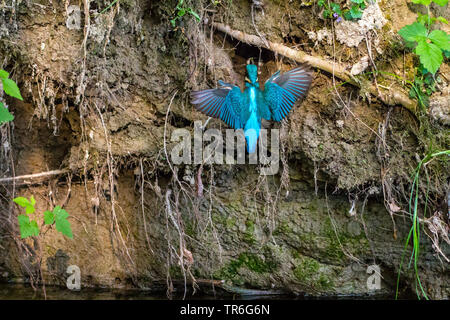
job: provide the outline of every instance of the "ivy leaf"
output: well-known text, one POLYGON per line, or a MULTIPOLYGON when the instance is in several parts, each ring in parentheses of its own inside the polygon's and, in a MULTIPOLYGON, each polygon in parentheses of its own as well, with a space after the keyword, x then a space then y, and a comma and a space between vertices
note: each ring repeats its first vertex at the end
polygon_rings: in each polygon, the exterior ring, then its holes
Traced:
POLYGON ((418 41, 421 39, 426 38, 427 34, 427 30, 425 26, 418 22, 414 22, 413 24, 405 26, 397 32, 402 36, 405 41, 410 42, 418 41))
POLYGON ((20 206, 25 208, 26 210, 26 214, 31 214, 35 212, 35 208, 34 207, 35 201, 33 196, 31 196, 31 202, 27 199, 23 197, 18 197, 12 200, 20 206))
POLYGON ((32 236, 38 236, 39 234, 39 228, 36 221, 32 220, 31 222, 28 215, 20 215, 18 216, 18 220, 21 236, 21 238, 26 238, 32 236))
POLYGON ((331 5, 330 6, 333 12, 338 13, 336 14, 341 15, 342 12, 341 11, 339 4, 333 2, 329 4, 331 5))
POLYGON ((352 15, 351 15, 349 10, 345 10, 344 12, 343 10, 343 17, 347 20, 352 20, 352 15))
POLYGON ((9 79, 2 78, 3 86, 5 93, 20 100, 23 100, 22 95, 21 97, 20 91, 17 85, 13 80, 9 79))
POLYGON ((352 18, 354 19, 358 19, 362 17, 362 12, 357 5, 356 5, 352 6, 352 7, 349 12, 350 12, 352 18))
POLYGON ((448 3, 448 0, 433 0, 434 3, 438 4, 438 5, 443 7, 444 6, 448 3))
POLYGON ((428 43, 426 40, 421 40, 415 50, 415 53, 419 55, 420 61, 427 70, 434 74, 439 68, 443 60, 442 50, 439 47, 432 43, 428 43))
POLYGON ((47 210, 47 211, 44 212, 44 221, 45 225, 51 225, 53 224, 55 220, 55 216, 53 212, 47 210))
POLYGON ((0 69, 0 78, 5 79, 9 78, 9 73, 2 69, 0 69))
POLYGON ((6 122, 9 122, 14 120, 14 117, 9 111, 6 107, 4 107, 3 103, 0 102, 0 125, 6 122))
POLYGON ((433 43, 443 50, 450 50, 450 42, 448 39, 447 33, 441 30, 435 30, 431 32, 428 37, 433 43))
POLYGON ((54 216, 55 218, 55 222, 56 230, 60 232, 67 237, 72 239, 74 237, 73 236, 70 223, 67 219, 70 215, 66 211, 59 206, 56 206, 53 211, 54 216))

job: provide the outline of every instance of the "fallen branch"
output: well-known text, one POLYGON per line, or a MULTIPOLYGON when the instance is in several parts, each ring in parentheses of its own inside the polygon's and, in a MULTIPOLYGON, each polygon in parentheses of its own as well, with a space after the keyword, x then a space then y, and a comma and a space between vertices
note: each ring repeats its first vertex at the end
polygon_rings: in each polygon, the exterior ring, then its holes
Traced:
POLYGON ((16 182, 16 184, 25 184, 36 183, 36 181, 29 181, 27 180, 32 180, 39 179, 44 180, 49 177, 57 175, 61 175, 69 172, 69 169, 63 169, 61 170, 55 170, 44 172, 19 176, 13 177, 0 178, 0 183, 9 183, 16 182))
MULTIPOLYGON (((240 41, 251 45, 265 48, 301 63, 306 63, 315 68, 317 68, 332 74, 350 84, 360 88, 361 85, 343 66, 319 57, 309 55, 301 50, 293 49, 286 46, 284 44, 276 43, 263 39, 258 36, 245 33, 241 31, 231 29, 230 26, 220 23, 213 23, 212 24, 214 28, 240 41)), ((413 113, 416 111, 416 102, 408 97, 404 92, 392 88, 389 90, 385 90, 383 97, 380 97, 385 104, 390 105, 401 105, 413 113)), ((379 96, 377 87, 375 85, 371 85, 368 90, 371 94, 378 97, 379 96)))

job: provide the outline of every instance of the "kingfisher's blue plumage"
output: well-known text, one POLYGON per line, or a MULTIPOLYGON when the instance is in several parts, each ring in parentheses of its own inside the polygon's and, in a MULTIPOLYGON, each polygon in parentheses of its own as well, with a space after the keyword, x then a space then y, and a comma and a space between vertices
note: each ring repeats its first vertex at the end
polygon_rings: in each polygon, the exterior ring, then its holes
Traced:
POLYGON ((279 71, 272 75, 266 82, 264 86, 264 91, 261 90, 258 81, 256 65, 248 64, 247 69, 248 76, 244 92, 237 86, 219 81, 220 88, 192 92, 192 102, 198 110, 209 116, 221 119, 235 129, 244 129, 244 132, 247 144, 247 151, 251 153, 255 152, 261 127, 261 119, 280 121, 286 117, 294 105, 297 100, 305 96, 310 86, 312 79, 312 73, 308 66, 302 65, 283 74, 279 71))

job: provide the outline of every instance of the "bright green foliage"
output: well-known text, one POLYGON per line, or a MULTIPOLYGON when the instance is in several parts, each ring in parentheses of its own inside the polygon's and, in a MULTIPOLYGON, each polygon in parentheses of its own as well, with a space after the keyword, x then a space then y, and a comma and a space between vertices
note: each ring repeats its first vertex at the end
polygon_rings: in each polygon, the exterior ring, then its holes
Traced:
MULTIPOLYGON (((26 212, 26 215, 18 215, 18 221, 20 229, 21 237, 26 238, 32 236, 38 236, 40 231, 39 227, 36 220, 30 220, 30 215, 35 213, 35 207, 36 201, 32 195, 29 200, 23 197, 16 197, 13 201, 20 206, 25 208, 26 212)), ((62 209, 60 206, 56 206, 53 211, 48 211, 48 210, 43 213, 44 217, 44 224, 50 226, 55 224, 56 230, 60 232, 67 237, 72 239, 73 237, 72 231, 70 223, 67 219, 69 215, 66 210, 62 209)))
POLYGON ((13 80, 9 79, 9 73, 4 70, 0 70, 0 78, 2 82, 5 93, 20 100, 23 100, 22 96, 21 96, 19 88, 13 80))
POLYGON ((44 212, 44 221, 45 225, 51 225, 53 224, 55 220, 55 216, 53 212, 47 210, 47 211, 44 212))
POLYGON ((352 19, 358 19, 362 17, 362 12, 359 7, 360 6, 354 5, 353 5, 349 12, 352 19))
POLYGON ((31 214, 35 212, 35 210, 34 206, 36 202, 33 196, 31 196, 29 200, 23 197, 18 197, 13 200, 14 202, 20 206, 25 208, 26 210, 26 214, 31 214))
POLYGON ((448 3, 448 0, 433 0, 434 3, 438 4, 438 5, 443 7, 444 6, 448 3))
POLYGON ((7 78, 9 77, 9 73, 2 69, 0 69, 0 79, 7 78))
POLYGON ((38 236, 39 234, 39 228, 36 221, 34 220, 29 221, 31 220, 30 219, 28 215, 19 215, 18 218, 19 225, 21 236, 21 238, 26 238, 32 236, 38 236))
POLYGON ((70 216, 69 215, 66 211, 59 206, 56 206, 53 211, 55 222, 56 230, 60 232, 64 235, 70 238, 73 238, 70 222, 66 219, 70 216))
POLYGON ((428 35, 428 39, 429 39, 437 46, 443 50, 450 50, 450 42, 447 33, 441 30, 434 30, 428 35))
POLYGON ((23 100, 22 95, 21 97, 20 91, 18 87, 14 81, 10 79, 4 78, 2 78, 3 88, 3 89, 5 92, 7 94, 20 100, 23 100))
POLYGON ((425 68, 434 74, 438 69, 443 61, 443 57, 441 49, 436 45, 432 43, 428 43, 426 40, 420 40, 414 52, 419 55, 420 61, 425 68))
POLYGON ((339 4, 334 2, 330 2, 330 3, 326 0, 319 0, 317 3, 320 8, 324 8, 322 14, 325 19, 333 17, 337 19, 337 22, 339 22, 342 16, 347 20, 354 20, 362 18, 362 11, 367 7, 365 1, 366 0, 351 0, 352 6, 344 10, 342 10, 339 4))
POLYGON ((411 42, 417 41, 420 39, 426 38, 428 32, 426 27, 422 24, 418 22, 414 22, 413 24, 405 26, 404 28, 400 29, 398 33, 406 40, 404 41, 411 42))
POLYGON ((366 7, 366 5, 365 0, 351 0, 351 1, 353 4, 349 11, 347 9, 344 13, 344 18, 348 20, 353 20, 360 19, 362 16, 362 12, 366 7))
POLYGON ((339 16, 342 14, 342 9, 341 11, 340 5, 334 2, 330 2, 328 5, 328 1, 324 0, 319 0, 318 2, 318 6, 324 9, 322 13, 324 19, 330 18, 335 14, 339 16))
POLYGON ((176 21, 180 19, 186 15, 187 14, 194 16, 197 21, 200 21, 200 16, 190 7, 186 7, 182 4, 184 4, 184 0, 179 0, 179 1, 176 7, 176 17, 170 20, 171 23, 174 28, 176 25, 176 21))
POLYGON ((442 22, 440 23, 448 24, 448 21, 444 18, 441 16, 437 17, 437 18, 429 16, 428 14, 421 14, 419 11, 417 21, 418 22, 424 25, 427 25, 428 27, 437 22, 442 22))
POLYGON ((440 6, 445 6, 448 2, 448 0, 412 0, 413 3, 417 4, 421 4, 427 6, 431 4, 432 1, 440 6))
MULTIPOLYGON (((9 95, 18 99, 23 100, 22 96, 21 96, 19 88, 13 80, 9 79, 9 73, 4 70, 0 69, 0 78, 4 92, 9 95)), ((12 121, 14 118, 7 109, 1 101, 0 104, 0 125, 6 122, 12 121)))
POLYGON ((0 125, 6 122, 10 122, 10 121, 14 120, 14 116, 9 112, 7 108, 4 107, 3 103, 0 102, 0 125))
MULTIPOLYGON (((442 17, 435 18, 428 15, 419 14, 417 21, 410 25, 403 27, 398 33, 400 34, 410 47, 414 48, 414 52, 418 55, 422 66, 429 72, 435 74, 443 62, 444 56, 448 57, 450 52, 450 35, 441 30, 434 30, 430 32, 429 27, 436 22, 448 23, 446 19, 442 17)), ((428 6, 431 2, 431 0, 411 0, 415 3, 428 6)), ((449 0, 432 0, 437 4, 443 6, 447 4, 449 0)))
POLYGON ((412 0, 413 3, 418 4, 426 5, 426 6, 430 4, 431 2, 431 0, 412 0))

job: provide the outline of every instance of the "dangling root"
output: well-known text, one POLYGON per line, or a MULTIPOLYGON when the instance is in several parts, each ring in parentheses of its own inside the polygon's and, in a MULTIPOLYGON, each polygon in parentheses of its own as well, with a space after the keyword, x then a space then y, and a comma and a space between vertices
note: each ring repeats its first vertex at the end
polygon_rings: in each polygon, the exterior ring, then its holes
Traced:
MULTIPOLYGON (((214 23, 213 21, 212 26, 218 30, 242 42, 255 46, 265 48, 301 63, 306 63, 315 68, 328 72, 350 84, 357 87, 361 87, 361 83, 356 80, 345 68, 344 66, 326 60, 322 58, 309 55, 300 50, 290 48, 282 44, 272 42, 255 35, 247 34, 241 31, 231 29, 230 26, 220 23, 214 23)), ((382 101, 388 105, 401 105, 410 111, 415 115, 416 107, 416 101, 412 100, 403 92, 392 88, 388 91, 384 91, 383 94, 382 101)), ((370 85, 368 90, 371 94, 378 97, 380 88, 378 88, 374 85, 370 85)))

